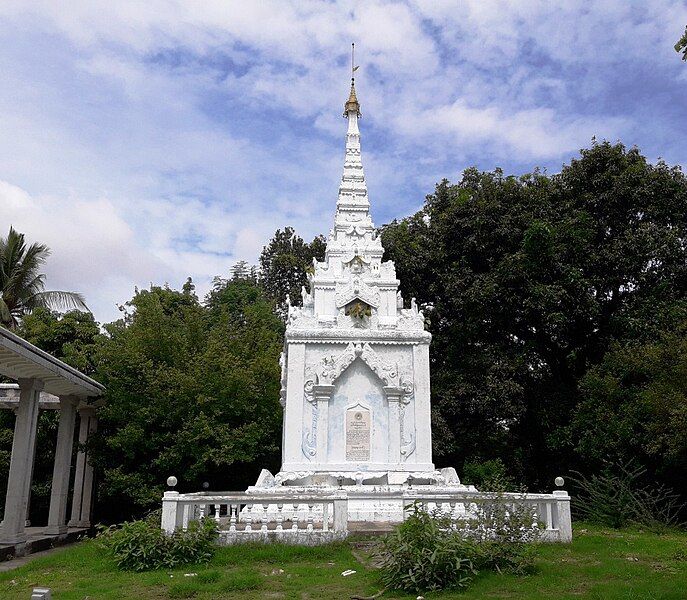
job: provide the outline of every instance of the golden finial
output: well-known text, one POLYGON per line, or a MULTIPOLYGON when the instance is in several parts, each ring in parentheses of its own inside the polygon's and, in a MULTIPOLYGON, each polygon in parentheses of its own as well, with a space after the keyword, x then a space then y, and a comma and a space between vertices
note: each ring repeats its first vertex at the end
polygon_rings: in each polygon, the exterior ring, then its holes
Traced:
POLYGON ((357 99, 355 88, 355 80, 354 73, 359 67, 354 64, 354 56, 355 44, 352 42, 351 61, 351 88, 348 100, 345 104, 344 118, 348 117, 348 112, 356 112, 357 116, 361 117, 360 109, 360 105, 357 99))

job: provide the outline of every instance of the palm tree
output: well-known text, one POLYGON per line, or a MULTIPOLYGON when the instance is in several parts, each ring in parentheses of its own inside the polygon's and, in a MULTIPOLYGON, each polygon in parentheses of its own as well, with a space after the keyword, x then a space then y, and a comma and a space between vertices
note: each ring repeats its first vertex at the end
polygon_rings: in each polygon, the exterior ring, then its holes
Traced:
POLYGON ((46 245, 36 243, 26 246, 24 235, 10 227, 7 238, 0 237, 0 325, 13 329, 17 327, 22 316, 39 307, 57 310, 67 310, 74 309, 90 312, 82 295, 78 293, 59 291, 44 291, 45 275, 38 272, 50 255, 50 250, 46 245))

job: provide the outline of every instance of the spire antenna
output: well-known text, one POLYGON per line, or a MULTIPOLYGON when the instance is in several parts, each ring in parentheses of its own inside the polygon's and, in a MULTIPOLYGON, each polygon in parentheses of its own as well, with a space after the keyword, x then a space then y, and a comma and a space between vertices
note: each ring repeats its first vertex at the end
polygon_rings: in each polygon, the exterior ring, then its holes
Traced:
POLYGON ((355 70, 354 61, 355 43, 353 41, 352 45, 351 54, 351 76, 353 82, 354 80, 354 74, 355 70))

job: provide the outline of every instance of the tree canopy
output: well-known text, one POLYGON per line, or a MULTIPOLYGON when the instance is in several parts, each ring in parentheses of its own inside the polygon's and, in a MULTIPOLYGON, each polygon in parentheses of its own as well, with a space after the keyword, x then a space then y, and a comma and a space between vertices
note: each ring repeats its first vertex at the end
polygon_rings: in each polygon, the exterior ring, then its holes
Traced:
POLYGON ((307 284, 307 274, 312 267, 313 259, 322 260, 326 249, 326 239, 321 235, 316 237, 308 244, 302 238, 295 234, 294 229, 287 226, 283 231, 278 229, 273 237, 263 249, 260 258, 260 274, 261 282, 266 294, 275 301, 279 314, 284 318, 287 298, 294 304, 300 302, 301 288, 307 284))
POLYGON ((278 466, 281 414, 279 402, 279 356, 282 344, 283 326, 260 288, 250 280, 219 281, 202 304, 193 294, 157 287, 138 292, 128 304, 124 319, 106 326, 108 335, 99 352, 97 377, 107 388, 107 404, 102 410, 99 433, 93 442, 94 462, 104 475, 100 489, 103 506, 123 507, 132 512, 158 503, 167 476, 177 475, 181 490, 199 490, 205 480, 215 489, 244 487, 253 482, 262 466, 278 466))
POLYGON ((500 170, 488 173, 467 168, 458 184, 442 181, 417 214, 384 227, 382 234, 387 257, 395 261, 403 292, 431 306, 433 413, 435 455, 440 463, 459 464, 466 460, 501 458, 524 480, 542 486, 585 456, 582 447, 574 437, 569 423, 582 397, 579 382, 591 367, 600 363, 613 342, 621 340, 648 340, 680 322, 687 308, 687 183, 680 169, 660 162, 651 166, 637 149, 597 142, 555 176, 537 172, 520 177, 505 176, 500 170))

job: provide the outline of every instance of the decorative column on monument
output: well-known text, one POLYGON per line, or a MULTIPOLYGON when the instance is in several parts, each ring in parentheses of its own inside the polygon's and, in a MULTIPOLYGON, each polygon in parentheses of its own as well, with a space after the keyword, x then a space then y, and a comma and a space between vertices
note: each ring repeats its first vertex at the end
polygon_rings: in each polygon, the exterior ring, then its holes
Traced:
MULTIPOLYGON (((401 295, 393 261, 382 261, 384 249, 370 215, 370 204, 362 161, 359 122, 361 112, 353 78, 344 110, 347 126, 343 175, 339 187, 333 226, 329 233, 324 261, 314 261, 307 288, 302 289, 302 306, 289 306, 282 366, 282 404, 284 412, 281 471, 274 477, 264 470, 254 489, 293 487, 342 488, 349 493, 349 517, 351 494, 367 489, 405 490, 412 479, 412 485, 460 485, 453 469, 436 471, 432 462, 431 447, 429 352, 431 336, 425 329, 424 317, 413 299, 407 304, 401 295)), ((369 518, 369 513, 361 509, 356 518, 369 518)))

